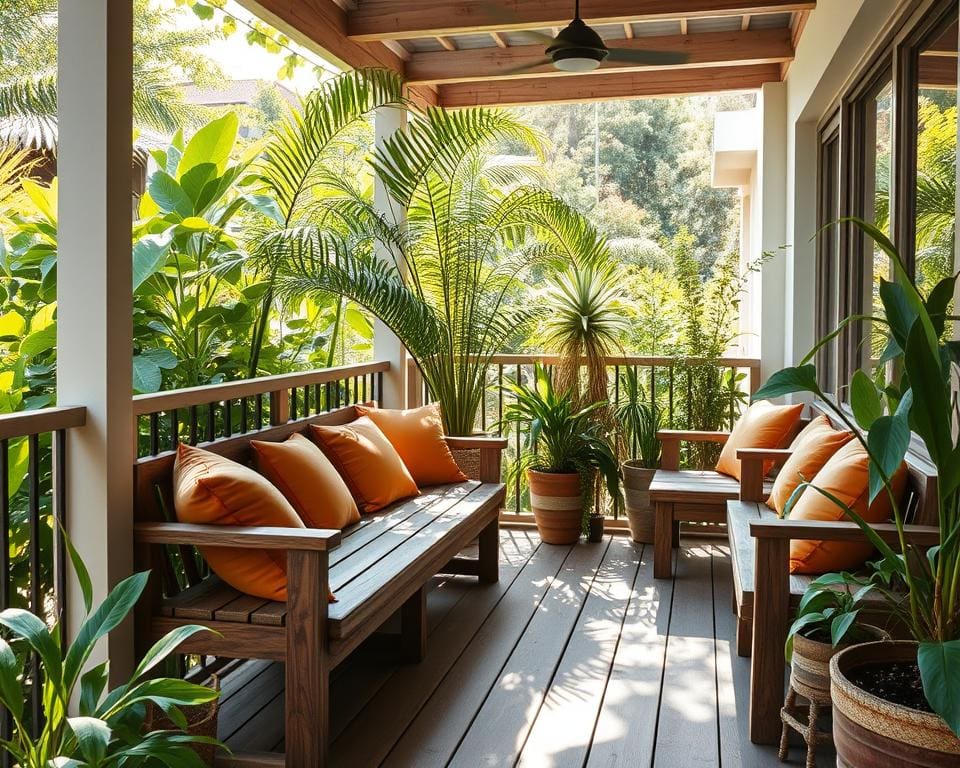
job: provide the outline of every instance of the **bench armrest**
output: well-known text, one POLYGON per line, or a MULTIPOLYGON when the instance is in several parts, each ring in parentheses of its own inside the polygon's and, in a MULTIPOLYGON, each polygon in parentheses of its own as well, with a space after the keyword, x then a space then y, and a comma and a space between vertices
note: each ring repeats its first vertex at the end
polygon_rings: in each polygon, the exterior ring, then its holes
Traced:
POLYGON ((474 480, 478 480, 486 483, 501 483, 502 469, 502 453, 508 444, 508 439, 501 437, 479 435, 481 436, 446 436, 445 440, 451 451, 477 451, 479 455, 479 461, 465 461, 461 469, 474 480))
POLYGON ((681 430, 658 430, 657 437, 661 444, 661 469, 675 471, 679 469, 680 453, 680 442, 713 442, 722 444, 726 442, 729 437, 729 432, 711 431, 681 430))
POLYGON ((134 525, 134 539, 137 543, 261 549, 275 549, 302 551, 327 551, 340 543, 340 530, 275 527, 252 527, 190 524, 167 522, 152 523, 138 523, 134 525))
MULTIPOLYGON (((828 541, 863 541, 867 537, 857 523, 846 521, 831 521, 795 520, 783 519, 750 522, 751 537, 768 540, 801 539, 828 541)), ((940 542, 940 532, 937 526, 906 525, 904 529, 907 540, 916 546, 924 547, 937 546, 940 542)), ((892 544, 900 544, 896 526, 891 523, 871 524, 872 529, 885 541, 892 544)))
POLYGON ((740 500, 745 501, 763 502, 765 498, 763 485, 769 462, 779 465, 789 458, 792 452, 788 449, 739 448, 737 452, 737 457, 741 463, 741 479, 740 500))

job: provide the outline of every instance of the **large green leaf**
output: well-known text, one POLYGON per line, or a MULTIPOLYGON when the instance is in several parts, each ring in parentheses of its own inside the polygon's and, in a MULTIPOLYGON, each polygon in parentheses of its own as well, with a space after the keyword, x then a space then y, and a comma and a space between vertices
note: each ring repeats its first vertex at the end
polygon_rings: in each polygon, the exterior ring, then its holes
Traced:
POLYGON ((178 361, 173 352, 165 348, 145 349, 132 358, 133 372, 133 388, 136 393, 151 393, 159 391, 162 385, 162 369, 172 370, 178 365, 178 361))
POLYGON ((927 642, 920 643, 918 651, 918 662, 925 696, 932 709, 945 721, 956 736, 960 737, 960 640, 952 640, 943 643, 927 642))
POLYGON ((159 234, 145 235, 137 239, 133 246, 133 291, 137 290, 143 283, 163 266, 169 253, 173 238, 173 229, 171 228, 159 234))
POLYGON ((904 364, 914 392, 914 402, 910 412, 910 423, 912 428, 922 438, 933 461, 940 469, 946 466, 953 451, 953 442, 951 428, 951 409, 948 390, 937 347, 932 348, 921 323, 917 321, 910 332, 905 349, 904 364))
POLYGON ((91 715, 95 714, 101 697, 108 681, 109 661, 106 661, 88 670, 81 676, 80 689, 79 710, 81 715, 91 715))
POLYGON ((23 690, 20 678, 22 670, 17 658, 9 644, 4 639, 0 637, 0 704, 10 710, 11 714, 18 720, 22 719, 24 702, 23 690))
POLYGON ((892 478, 904 460, 910 441, 909 415, 913 401, 913 392, 909 389, 903 396, 894 415, 882 416, 875 420, 869 431, 867 442, 872 459, 869 466, 869 499, 871 503, 885 487, 885 478, 892 478))
POLYGON ((63 674, 60 651, 57 641, 51 631, 41 619, 26 610, 15 608, 11 608, 0 612, 0 626, 5 627, 18 637, 24 640, 30 648, 36 652, 42 662, 44 674, 53 687, 59 687, 63 674))
POLYGON ((173 177, 163 171, 157 170, 151 176, 148 183, 148 190, 152 199, 165 213, 177 213, 184 219, 194 214, 193 202, 190 197, 173 177))
POLYGON ((178 177, 182 178, 188 172, 200 164, 211 163, 217 167, 218 174, 223 173, 235 143, 239 122, 236 112, 229 112, 222 117, 212 121, 197 131, 187 144, 178 167, 178 177))
POLYGON ((20 346, 20 354, 28 358, 36 356, 48 351, 55 349, 57 338, 57 330, 55 326, 48 326, 41 330, 31 333, 24 339, 20 346))
POLYGON ((773 374, 767 381, 753 396, 753 401, 776 398, 788 394, 806 392, 822 395, 816 379, 816 369, 813 364, 802 365, 802 366, 785 368, 773 374))
POLYGON ((863 370, 858 369, 853 375, 850 385, 850 402, 856 421, 862 429, 870 429, 871 425, 883 415, 883 404, 875 384, 863 370))
POLYGON ((141 660, 131 679, 138 679, 147 672, 161 662, 183 642, 190 637, 200 632, 211 631, 207 628, 199 625, 186 625, 177 628, 168 633, 154 644, 141 660))
POLYGON ((107 723, 99 719, 91 717, 70 717, 67 721, 70 728, 73 732, 77 743, 77 750, 89 766, 99 766, 106 755, 112 736, 112 731, 107 723))

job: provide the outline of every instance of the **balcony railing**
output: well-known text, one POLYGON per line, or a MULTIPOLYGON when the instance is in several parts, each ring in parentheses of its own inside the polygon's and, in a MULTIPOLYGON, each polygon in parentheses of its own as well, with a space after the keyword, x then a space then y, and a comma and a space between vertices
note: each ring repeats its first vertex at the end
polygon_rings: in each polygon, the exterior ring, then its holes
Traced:
MULTIPOLYGON (((86 409, 82 407, 56 407, 30 411, 0 415, 0 593, 0 610, 13 607, 29 610, 52 624, 59 617, 66 598, 66 550, 63 536, 68 508, 65 483, 67 458, 66 441, 67 430, 83 426, 86 420, 86 409)), ((22 681, 26 697, 29 727, 38 730, 42 715, 41 686, 38 682, 38 664, 35 656, 29 666, 29 679, 22 681)), ((0 717, 0 738, 10 738, 12 724, 9 713, 5 709, 0 717)), ((0 759, 0 764, 5 768, 11 764, 11 757, 5 753, 0 759)))
MULTIPOLYGON (((735 422, 743 405, 760 386, 760 360, 756 358, 727 357, 709 360, 689 357, 621 356, 607 358, 607 379, 608 397, 616 408, 627 399, 621 384, 621 374, 627 370, 635 371, 642 385, 645 398, 659 407, 665 428, 688 429, 727 429, 735 422), (712 367, 725 389, 723 413, 710 425, 694 422, 699 415, 690 406, 703 379, 698 374, 712 367)), ((535 364, 543 364, 550 372, 560 359, 554 354, 503 354, 492 357, 487 374, 487 390, 476 427, 480 431, 501 434, 499 427, 505 406, 513 397, 503 387, 507 381, 529 385, 533 379, 535 364)), ((435 400, 412 360, 408 370, 408 408, 435 400)), ((519 478, 515 478, 509 487, 506 508, 513 515, 523 515, 529 512, 529 498, 519 478)), ((505 468, 519 453, 526 434, 518 430, 513 432, 504 462, 505 468)), ((637 458, 632 450, 630 455, 621 458, 637 458)))

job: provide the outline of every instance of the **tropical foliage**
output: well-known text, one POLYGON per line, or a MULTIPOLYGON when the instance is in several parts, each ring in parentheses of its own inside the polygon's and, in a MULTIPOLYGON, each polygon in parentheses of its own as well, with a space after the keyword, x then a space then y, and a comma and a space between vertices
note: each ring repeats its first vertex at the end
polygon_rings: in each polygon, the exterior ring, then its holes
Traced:
POLYGON ((204 764, 189 745, 217 741, 184 733, 187 722, 180 707, 205 704, 219 695, 210 688, 181 680, 151 676, 184 639, 208 629, 200 626, 182 626, 158 640, 137 665, 129 682, 108 690, 109 661, 86 669, 95 645, 124 621, 144 590, 150 573, 137 573, 118 583, 99 606, 93 608, 91 580, 83 563, 68 542, 68 547, 87 612, 71 645, 62 648, 60 627, 20 608, 10 608, 0 612, 0 625, 6 630, 8 639, 0 638, 0 704, 13 720, 12 734, 0 738, 0 747, 22 768, 47 768, 52 765, 97 768, 127 765, 160 765, 199 768, 204 764), (159 708, 182 730, 142 733, 148 704, 159 708), (25 703, 25 691, 34 684, 42 684, 43 719, 41 723, 31 722, 25 703), (78 715, 68 715, 68 708, 76 698, 78 715), (40 672, 31 672, 34 655, 40 672))
POLYGON ((655 399, 649 399, 640 382, 640 378, 637 368, 627 366, 621 371, 619 389, 623 399, 614 412, 614 422, 617 428, 618 446, 618 453, 621 458, 637 460, 642 467, 652 469, 659 467, 661 446, 657 433, 663 426, 663 412, 655 399))
MULTIPOLYGON (((931 707, 960 736, 960 688, 955 677, 960 666, 960 490, 960 446, 955 428, 959 416, 954 385, 960 365, 960 346, 943 338, 958 274, 941 279, 927 294, 921 292, 894 245, 873 225, 854 220, 893 263, 893 280, 880 280, 879 293, 885 312, 883 317, 855 315, 845 319, 837 330, 821 341, 800 365, 777 372, 755 395, 759 400, 799 392, 811 393, 827 402, 832 416, 849 427, 869 455, 869 501, 886 492, 891 497, 898 536, 898 551, 879 536, 861 516, 825 491, 809 485, 835 502, 863 531, 882 557, 872 564, 872 573, 867 581, 885 598, 888 609, 906 625, 919 644, 918 662, 925 695, 931 707), (852 415, 839 405, 832 404, 817 384, 816 367, 808 361, 845 327, 868 321, 885 328, 886 344, 880 363, 891 362, 901 377, 881 387, 860 370, 851 379, 849 393, 852 415), (913 431, 923 442, 936 469, 940 544, 924 552, 915 550, 905 529, 906 511, 893 492, 891 478, 904 459, 913 431), (902 584, 904 591, 893 589, 902 584)), ((866 585, 863 579, 841 574, 840 579, 858 589, 866 585)))

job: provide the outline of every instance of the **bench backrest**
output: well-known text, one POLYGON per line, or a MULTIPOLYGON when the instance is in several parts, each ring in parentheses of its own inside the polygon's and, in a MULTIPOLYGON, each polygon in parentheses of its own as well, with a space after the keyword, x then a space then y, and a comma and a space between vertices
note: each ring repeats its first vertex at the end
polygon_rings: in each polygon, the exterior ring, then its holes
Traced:
MULTIPOLYGON (((173 472, 176 454, 173 450, 139 459, 134 466, 134 522, 163 522, 176 520, 173 504, 173 472)), ((246 465, 251 463, 251 440, 281 442, 296 432, 305 433, 310 424, 325 425, 344 425, 356 419, 356 410, 352 405, 277 426, 273 426, 206 443, 197 443, 204 449, 246 465)), ((174 551, 168 551, 167 558, 137 563, 138 568, 154 567, 160 569, 164 594, 170 596, 198 583, 207 575, 206 566, 201 555, 191 547, 181 547, 174 551)))

